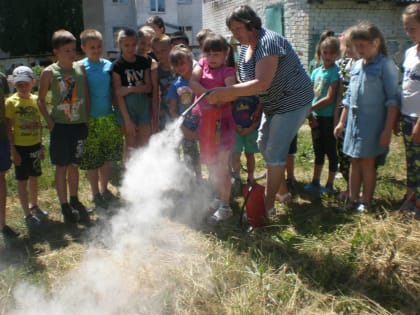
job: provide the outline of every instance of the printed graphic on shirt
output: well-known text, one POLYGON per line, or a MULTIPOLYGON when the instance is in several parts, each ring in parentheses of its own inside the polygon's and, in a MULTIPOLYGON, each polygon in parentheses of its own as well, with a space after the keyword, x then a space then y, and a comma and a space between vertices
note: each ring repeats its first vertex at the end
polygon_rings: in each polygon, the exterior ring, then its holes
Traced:
POLYGON ((318 76, 319 77, 315 78, 314 87, 314 94, 315 98, 318 98, 321 94, 323 90, 323 88, 327 82, 322 77, 318 76))
POLYGON ((36 108, 29 106, 21 106, 15 112, 17 124, 14 130, 15 133, 19 133, 15 136, 20 137, 29 137, 38 136, 40 132, 41 126, 39 119, 39 114, 36 108))
POLYGON ((193 98, 193 91, 187 86, 182 86, 177 89, 177 95, 178 93, 180 103, 186 107, 192 104, 193 98))
POLYGON ((127 82, 128 82, 128 86, 135 86, 144 85, 144 70, 129 69, 125 69, 124 72, 127 82))
POLYGON ((62 79, 58 82, 58 89, 60 92, 60 102, 56 109, 63 110, 66 118, 70 121, 76 121, 80 119, 80 107, 82 103, 77 97, 77 87, 76 82, 71 75, 67 75, 62 79))

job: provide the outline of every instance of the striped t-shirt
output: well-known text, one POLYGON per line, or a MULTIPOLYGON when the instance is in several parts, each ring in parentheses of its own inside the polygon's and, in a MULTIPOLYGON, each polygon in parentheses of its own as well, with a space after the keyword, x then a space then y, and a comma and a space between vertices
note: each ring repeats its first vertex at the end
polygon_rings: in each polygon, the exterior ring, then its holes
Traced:
POLYGON ((241 45, 239 60, 239 75, 241 82, 244 82, 255 79, 255 68, 257 63, 266 56, 279 55, 277 70, 271 85, 266 92, 259 94, 260 102, 262 103, 264 112, 267 115, 279 114, 296 110, 311 103, 313 98, 313 91, 311 81, 309 77, 306 73, 297 55, 287 40, 278 34, 265 29, 260 29, 260 36, 253 54, 249 61, 245 63, 245 57, 248 45, 241 45))

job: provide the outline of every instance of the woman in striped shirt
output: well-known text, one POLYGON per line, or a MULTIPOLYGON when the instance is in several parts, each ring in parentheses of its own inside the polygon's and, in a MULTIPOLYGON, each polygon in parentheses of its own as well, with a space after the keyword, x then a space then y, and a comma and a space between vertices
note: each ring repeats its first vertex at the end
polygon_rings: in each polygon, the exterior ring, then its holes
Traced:
POLYGON ((259 131, 258 144, 267 165, 267 187, 265 199, 265 209, 268 217, 274 216, 276 212, 274 205, 277 191, 279 194, 278 198, 280 202, 287 202, 292 199, 286 184, 285 177, 286 158, 290 143, 310 111, 313 94, 312 84, 301 63, 296 53, 287 40, 278 34, 262 28, 260 19, 252 8, 244 4, 236 8, 226 19, 226 23, 235 38, 241 45, 238 66, 240 82, 232 86, 217 88, 207 97, 209 103, 216 104, 234 100, 240 96, 258 95, 262 104, 264 113, 259 131))

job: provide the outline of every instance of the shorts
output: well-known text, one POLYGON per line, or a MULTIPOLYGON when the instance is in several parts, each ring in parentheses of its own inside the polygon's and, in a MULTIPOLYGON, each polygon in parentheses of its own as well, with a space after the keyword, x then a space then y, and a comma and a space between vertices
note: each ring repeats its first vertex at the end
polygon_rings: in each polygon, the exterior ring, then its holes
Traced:
POLYGON ((55 124, 50 136, 50 147, 49 145, 51 164, 58 166, 67 166, 71 164, 79 166, 81 162, 83 151, 83 146, 88 134, 87 124, 55 124))
POLYGON ((268 116, 264 114, 263 115, 261 123, 257 142, 259 146, 260 151, 264 158, 267 165, 270 166, 282 166, 286 165, 286 158, 288 154, 290 145, 293 139, 297 133, 300 127, 310 112, 311 105, 309 102, 308 105, 296 110, 280 114, 276 114, 268 116))
POLYGON ((42 151, 41 144, 40 143, 30 146, 15 146, 16 150, 19 154, 21 158, 21 164, 18 166, 15 165, 15 178, 18 180, 28 180, 29 177, 38 177, 42 175, 41 167, 42 151))
POLYGON ((88 170, 96 169, 102 166, 107 161, 118 161, 122 159, 123 139, 123 135, 121 129, 117 124, 115 114, 111 114, 106 116, 95 118, 90 118, 88 128, 88 135, 84 144, 82 160, 80 166, 81 169, 88 170))
POLYGON ((240 135, 236 132, 235 133, 235 144, 233 150, 234 153, 241 153, 244 148, 244 153, 255 153, 259 152, 258 146, 257 144, 258 132, 257 130, 253 130, 252 132, 244 136, 240 135))
POLYGON ((5 172, 10 169, 12 163, 10 155, 10 144, 8 140, 0 142, 0 172, 5 172))
POLYGON ((293 155, 297 153, 297 133, 290 144, 288 153, 289 155, 293 155))
MULTIPOLYGON (((150 106, 150 100, 147 94, 139 93, 131 93, 124 97, 128 114, 133 123, 137 125, 150 125, 151 121, 150 106)), ((117 121, 119 125, 123 125, 124 121, 121 112, 117 109, 117 121)))

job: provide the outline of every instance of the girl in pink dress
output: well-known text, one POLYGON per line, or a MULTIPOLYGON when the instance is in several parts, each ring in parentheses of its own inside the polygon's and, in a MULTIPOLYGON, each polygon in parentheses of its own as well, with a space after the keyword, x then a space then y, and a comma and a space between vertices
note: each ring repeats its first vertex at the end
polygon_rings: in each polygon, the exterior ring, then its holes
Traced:
MULTIPOLYGON (((231 181, 229 169, 229 159, 231 150, 234 144, 235 128, 235 124, 232 115, 230 103, 211 105, 204 100, 192 111, 200 117, 199 132, 200 154, 201 162, 207 165, 216 196, 209 206, 209 210, 214 211, 214 213, 208 220, 209 223, 215 223, 228 218, 232 215, 232 211, 229 205, 230 194, 231 190, 231 181)), ((234 68, 226 65, 226 61, 229 54, 230 47, 225 39, 219 35, 211 35, 206 38, 203 44, 203 52, 205 57, 200 60, 193 70, 190 86, 198 96, 207 91, 215 88, 229 86, 236 83, 234 68)))

